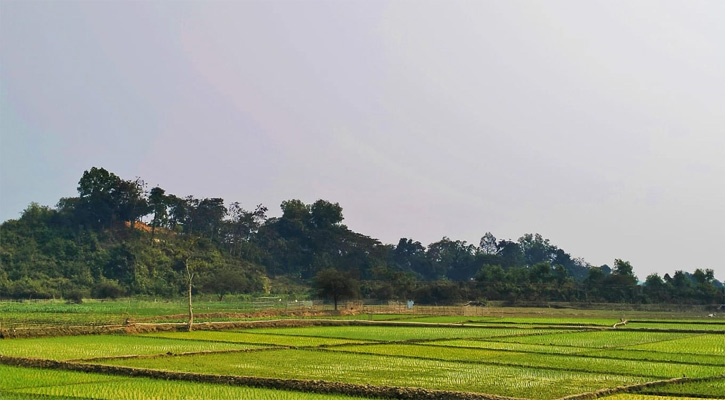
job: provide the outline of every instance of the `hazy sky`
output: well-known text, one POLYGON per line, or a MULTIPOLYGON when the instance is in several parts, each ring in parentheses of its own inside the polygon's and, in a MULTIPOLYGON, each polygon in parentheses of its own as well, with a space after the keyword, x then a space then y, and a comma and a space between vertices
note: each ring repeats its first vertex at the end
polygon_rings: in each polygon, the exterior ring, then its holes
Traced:
POLYGON ((500 239, 537 232, 572 254, 598 266, 620 258, 630 261, 641 280, 649 273, 712 267, 721 281, 725 274, 725 1, 710 1, 503 1, 350 1, 0 1, 0 220, 15 219, 32 200, 53 207, 60 197, 74 196, 83 170, 101 166, 128 180, 137 176, 174 194, 224 198, 250 208, 263 202, 275 217, 283 200, 297 198, 309 203, 321 198, 341 203, 347 226, 390 244, 405 236, 427 244, 446 236, 476 244, 487 230, 500 239))

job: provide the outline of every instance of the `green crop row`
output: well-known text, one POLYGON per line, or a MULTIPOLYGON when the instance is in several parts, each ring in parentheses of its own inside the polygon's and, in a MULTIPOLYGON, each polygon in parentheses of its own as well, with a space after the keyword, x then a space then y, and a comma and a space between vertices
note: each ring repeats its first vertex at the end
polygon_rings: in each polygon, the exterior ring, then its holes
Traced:
POLYGON ((693 318, 683 319, 671 318, 661 319, 641 318, 631 319, 631 323, 645 323, 649 324, 662 323, 693 324, 721 325, 725 325, 725 320, 720 318, 716 319, 709 317, 704 318, 693 318))
MULTIPOLYGON (((695 354, 684 352, 668 352, 640 350, 626 347, 619 349, 603 349, 591 350, 577 353, 577 354, 597 357, 605 357, 636 361, 657 361, 708 365, 719 365, 725 367, 725 356, 721 355, 699 354, 695 354)), ((676 350, 676 347, 671 348, 676 350)))
POLYGON ((105 360, 102 364, 117 365, 164 370, 227 375, 269 377, 285 379, 315 379, 345 383, 421 387, 431 389, 473 391, 483 393, 494 393, 507 396, 552 399, 567 395, 609 387, 645 382, 652 379, 642 377, 595 373, 478 364, 439 360, 431 360, 325 351, 293 350, 283 350, 270 352, 211 354, 166 358, 105 360))
POLYGON ((263 347, 257 345, 181 340, 123 335, 87 335, 85 336, 72 336, 0 340, 0 354, 8 356, 42 358, 47 359, 64 360, 133 355, 153 355, 157 354, 233 350, 250 349, 263 347))
POLYGON ((68 371, 46 370, 4 366, 0 365, 0 399, 48 399, 57 400, 75 398, 88 399, 91 394, 94 399, 113 400, 142 400, 163 399, 167 400, 216 399, 293 400, 351 400, 360 398, 338 395, 331 395, 295 392, 267 389, 176 381, 168 381, 145 378, 117 377, 68 371))
POLYGON ((696 324, 681 322, 683 323, 653 323, 631 322, 624 327, 627 329, 653 329, 667 331, 665 330, 688 331, 693 331, 697 332, 706 331, 725 333, 725 325, 719 324, 696 324))
POLYGON ((26 393, 18 393, 8 392, 0 390, 0 399, 5 400, 83 400, 77 397, 58 396, 42 395, 37 395, 26 393))
POLYGON ((128 378, 119 377, 58 370, 49 370, 8 366, 4 365, 0 365, 0 391, 10 391, 45 386, 69 385, 114 380, 123 380, 128 378))
POLYGON ((634 363, 628 360, 551 354, 519 353, 510 351, 498 351, 494 350, 395 344, 382 344, 384 345, 344 346, 330 348, 331 351, 341 351, 357 353, 409 357, 444 360, 453 362, 460 361, 487 364, 510 365, 535 368, 595 372, 644 376, 661 379, 678 377, 684 375, 692 377, 705 377, 719 375, 723 371, 722 367, 691 364, 678 364, 663 362, 642 361, 634 363))
POLYGON ((699 354, 692 354, 685 352, 669 352, 638 350, 630 348, 596 349, 581 347, 513 343, 488 340, 457 340, 426 342, 417 343, 422 345, 460 347, 462 348, 512 351, 526 353, 551 354, 571 354, 607 358, 614 358, 635 361, 658 361, 682 363, 725 366, 725 358, 721 355, 699 354))
POLYGON ((692 396, 725 397, 725 379, 697 382, 690 382, 675 384, 670 384, 646 390, 644 393, 650 394, 667 395, 692 396))
POLYGON ((499 325, 529 327, 569 327, 573 326, 598 327, 610 327, 620 320, 614 319, 586 318, 544 318, 522 317, 508 317, 504 318, 488 316, 489 317, 465 316, 419 316, 421 317, 406 318, 405 321, 413 322, 436 323, 451 323, 456 324, 501 326, 499 325))
POLYGON ((721 334, 706 334, 681 338, 676 340, 655 342, 633 346, 631 348, 636 349, 676 353, 684 353, 708 355, 713 355, 725 357, 725 335, 721 334))
POLYGON ((414 316, 404 319, 404 321, 409 322, 439 323, 451 323, 455 324, 464 323, 469 323, 475 320, 484 320, 488 318, 477 317, 457 316, 423 316, 414 316))
POLYGON ((560 346, 503 342, 485 339, 470 340, 464 339, 457 339, 440 341, 426 342, 418 343, 422 345, 443 346, 477 349, 499 350, 532 353, 559 354, 576 354, 587 350, 589 348, 569 346, 560 346))
POLYGON ((181 339, 205 341, 218 342, 225 342, 244 343, 262 345, 295 346, 309 346, 330 345, 352 343, 362 343, 358 340, 329 338, 294 336, 253 333, 249 331, 194 331, 190 332, 163 332, 141 335, 147 337, 157 337, 173 339, 181 339))
POLYGON ((430 340, 438 339, 473 338, 483 338, 518 335, 531 335, 544 333, 557 332, 552 330, 527 328, 487 328, 463 327, 392 326, 337 326, 333 327, 272 328, 268 329, 255 329, 248 332, 284 335, 309 336, 348 339, 378 341, 430 340))
MULTIPOLYGON (((554 321, 546 318, 523 318, 519 329, 499 325, 450 327, 425 325, 395 326, 323 326, 253 329, 229 331, 160 332, 140 335, 100 335, 0 340, 0 355, 67 360, 86 359, 86 362, 174 371, 281 379, 312 379, 344 383, 419 387, 429 389, 472 391, 506 396, 551 399, 574 394, 674 377, 708 377, 723 374, 725 364, 725 336, 721 334, 683 333, 622 330, 582 330, 539 328, 535 324, 554 321), (171 357, 145 358, 111 358, 129 355, 162 355, 168 353, 205 353, 171 357), (238 352, 244 349, 271 349, 275 351, 238 352), (287 347, 309 347, 301 350, 287 347)), ((189 398, 265 397, 257 392, 229 394, 223 390, 236 387, 217 385, 202 394, 195 391, 199 384, 185 383, 191 388, 168 389, 149 379, 73 373, 35 377, 40 370, 6 373, 0 368, 0 398, 17 396, 20 390, 26 396, 49 395, 57 399, 117 392, 125 388, 134 393, 152 396, 155 390, 182 398, 189 392, 189 398), (32 385, 34 381, 43 382, 43 387, 32 385)), ((711 390, 705 385, 654 387, 637 395, 658 395, 715 396, 714 392, 724 390, 721 381, 711 390)), ((141 398, 114 394, 112 398, 141 398)), ((475 317, 485 324, 486 317, 475 317)))
MULTIPOLYGON (((591 326, 610 327, 615 323, 620 321, 619 319, 609 318, 557 318, 535 317, 506 317, 502 318, 492 319, 487 318, 480 321, 485 323, 508 324, 539 325, 555 325, 591 326)), ((474 318, 473 321, 477 321, 479 320, 474 318)))
MULTIPOLYGON (((134 299, 122 299, 111 301, 105 301, 88 299, 80 304, 71 304, 63 301, 53 300, 15 302, 16 301, 0 301, 0 326, 5 328, 14 327, 50 326, 65 325, 89 325, 122 324, 127 317, 136 320, 152 320, 156 317, 162 317, 170 315, 185 315, 188 311, 188 306, 185 299, 162 301, 157 301, 134 299)), ((245 299, 232 300, 231 296, 229 300, 221 301, 195 300, 194 309, 198 314, 209 313, 239 313, 255 311, 251 302, 245 299)))
POLYGON ((683 397, 679 396, 675 397, 667 396, 652 395, 642 394, 624 393, 605 397, 602 399, 611 400, 701 400, 703 399, 692 397, 683 397))
POLYGON ((311 319, 324 319, 347 320, 362 320, 383 321, 408 320, 416 317, 416 315, 408 314, 384 314, 364 313, 359 314, 353 314, 330 316, 308 317, 311 319))
POLYGON ((560 334, 555 333, 544 335, 521 337, 505 338, 499 339, 502 341, 529 344, 534 344, 596 348, 609 348, 625 346, 632 346, 657 342, 662 342, 696 336, 696 334, 655 332, 641 332, 608 330, 610 331, 581 332, 560 334))

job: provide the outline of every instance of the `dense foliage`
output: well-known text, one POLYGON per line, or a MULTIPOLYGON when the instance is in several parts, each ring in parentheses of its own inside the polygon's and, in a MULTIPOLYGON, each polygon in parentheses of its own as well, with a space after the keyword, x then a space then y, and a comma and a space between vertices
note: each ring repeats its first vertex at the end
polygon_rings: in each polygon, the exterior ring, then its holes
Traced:
POLYGON ((386 244, 345 227, 341 205, 321 199, 309 205, 295 199, 281 202, 282 216, 270 219, 263 204, 247 211, 237 202, 228 204, 221 198, 178 197, 157 186, 148 191, 142 179, 125 180, 100 167, 85 171, 78 184, 78 197, 62 198, 54 208, 31 203, 19 219, 6 221, 0 228, 0 298, 54 298, 79 299, 90 296, 104 298, 131 295, 175 296, 183 292, 193 270, 195 292, 215 294, 220 298, 229 293, 285 292, 301 284, 316 288, 319 295, 335 301, 360 296, 384 301, 413 299, 425 303, 449 304, 480 299, 534 302, 547 301, 725 303, 722 284, 716 280, 712 269, 697 269, 692 273, 677 271, 671 276, 650 275, 640 284, 629 262, 617 259, 613 266, 594 267, 562 250, 538 234, 527 234, 516 240, 499 240, 487 232, 477 245, 445 237, 426 246, 415 240, 402 237, 396 245, 386 244), (297 284, 276 285, 283 281, 297 284))

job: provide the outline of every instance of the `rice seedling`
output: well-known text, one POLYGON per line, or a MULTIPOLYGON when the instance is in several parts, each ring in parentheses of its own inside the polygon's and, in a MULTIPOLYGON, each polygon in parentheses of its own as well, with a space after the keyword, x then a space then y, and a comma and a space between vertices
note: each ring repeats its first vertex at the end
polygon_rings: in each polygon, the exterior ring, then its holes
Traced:
POLYGON ((503 317, 505 318, 491 319, 488 318, 479 320, 473 317, 472 322, 480 322, 490 324, 515 324, 528 325, 551 326, 558 326, 562 325, 569 326, 582 326, 605 327, 610 327, 619 320, 611 318, 562 318, 540 317, 503 317))
POLYGON ((725 357, 725 335, 719 334, 701 334, 701 335, 685 337, 675 340, 664 341, 630 346, 634 349, 657 351, 672 353, 684 353, 708 355, 715 355, 725 357))
POLYGON ((431 359, 437 359, 458 362, 468 362, 486 364, 516 366, 559 370, 595 372, 640 376, 645 376, 653 378, 671 378, 686 375, 692 377, 702 377, 715 376, 722 372, 722 367, 687 364, 676 364, 664 362, 641 361, 636 363, 625 360, 580 356, 524 353, 479 349, 394 344, 383 345, 354 345, 331 348, 330 351, 341 351, 357 353, 431 359))
POLYGON ((486 318, 477 317, 455 316, 416 316, 414 317, 406 318, 405 321, 410 322, 438 323, 451 323, 456 324, 473 322, 471 321, 475 320, 485 320, 486 318))
POLYGON ((675 397, 667 396, 640 394, 628 393, 624 393, 605 397, 602 399, 611 400, 702 400, 701 398, 691 397, 683 397, 679 396, 675 397))
POLYGON ((245 376, 272 377, 286 379, 316 379, 348 383, 418 387, 430 389, 463 390, 512 396, 551 399, 570 394, 627 384, 641 383, 651 379, 645 377, 531 368, 479 364, 440 360, 432 360, 326 351, 292 350, 270 352, 213 354, 178 357, 171 359, 141 359, 107 360, 102 364, 119 365, 164 370, 245 376))
POLYGON ((641 392, 644 394, 669 395, 678 396, 678 398, 681 396, 704 397, 716 398, 719 397, 725 397, 725 379, 719 379, 697 382, 690 382, 666 385, 644 390, 641 392))
POLYGON ((0 399, 7 400, 84 400, 77 397, 56 396, 44 395, 37 395, 26 393, 19 393, 7 392, 0 390, 0 399))
POLYGON ((131 378, 90 374, 68 371, 27 368, 0 365, 0 391, 10 391, 19 389, 30 388, 41 386, 54 386, 94 382, 100 380, 127 380, 131 378))
POLYGON ((351 343, 361 343, 360 340, 310 337, 278 335, 258 333, 251 333, 248 331, 193 331, 191 332, 163 332, 140 335, 147 337, 156 337, 174 339, 180 339, 204 341, 217 342, 227 342, 263 345, 292 346, 298 347, 305 346, 333 345, 351 343))
POLYGON ((353 400, 362 398, 349 396, 307 393, 268 389, 177 381, 168 381, 145 378, 118 377, 87 373, 0 366, 0 376, 12 382, 23 381, 23 386, 14 386, 0 383, 0 398, 5 399, 88 399, 89 395, 96 399, 131 400, 147 400, 162 399, 166 400, 217 399, 221 400, 232 399, 279 400, 353 400))
POLYGON ((248 332, 284 335, 308 336, 377 341, 391 341, 420 340, 453 338, 487 338, 491 337, 549 333, 553 331, 530 328, 482 328, 460 327, 398 326, 336 326, 332 327, 273 328, 267 329, 253 329, 248 332))
POLYGON ((697 334, 679 333, 655 332, 645 332, 623 331, 609 330, 611 331, 580 332, 559 334, 555 333, 544 335, 521 337, 505 338, 499 339, 502 341, 520 343, 583 347, 594 348, 609 348, 625 346, 633 346, 648 343, 668 341, 690 337, 694 337, 697 334))
POLYGON ((417 317, 415 315, 407 314, 374 314, 363 313, 359 314, 340 315, 330 316, 324 316, 310 317, 310 319, 324 319, 347 320, 365 320, 380 321, 409 320, 413 320, 417 317))
POLYGON ((708 365, 719 365, 725 367, 725 356, 721 355, 703 354, 694 354, 686 352, 669 352, 642 350, 634 349, 630 347, 618 349, 595 350, 580 352, 578 354, 583 355, 599 357, 616 358, 637 361, 659 361, 708 365))
POLYGON ((725 333, 725 325, 723 324, 690 323, 686 322, 672 323, 664 323, 660 322, 656 323, 636 322, 630 322, 626 325, 626 329, 645 329, 668 330, 674 330, 679 331, 688 330, 697 332, 708 331, 723 333, 725 333))
MULTIPOLYGON (((719 331, 725 325, 716 322, 685 320, 675 323, 665 320, 636 320, 623 329, 598 329, 611 326, 618 319, 609 319, 615 312, 597 313, 585 318, 569 310, 558 319, 545 313, 528 316, 432 316, 405 314, 374 315, 373 319, 412 322, 405 326, 328 326, 251 329, 228 331, 160 332, 140 335, 104 335, 0 340, 0 355, 67 360, 174 371, 281 379, 301 379, 369 385, 383 385, 469 391, 507 396, 552 399, 574 394, 674 377, 712 377, 725 373, 725 339, 719 331), (171 357, 145 358, 111 358, 126 355, 162 355, 170 352, 174 354, 200 352, 208 353, 171 357), (692 333, 640 331, 646 328, 667 329, 674 324, 679 331, 690 329, 692 333), (267 348, 275 351, 211 353, 207 352, 267 348), (413 321, 432 323, 456 323, 462 326, 416 325, 413 321), (712 334, 696 333, 712 329, 712 334)), ((0 398, 61 400, 76 399, 157 399, 226 398, 331 400, 350 398, 343 396, 327 396, 216 384, 207 384, 0 366, 0 398)), ((153 305, 118 302, 63 305, 50 303, 31 304, 34 315, 56 321, 66 317, 68 321, 118 319, 119 312, 153 318, 167 312, 177 312, 178 304, 153 305)), ((609 398, 623 400, 658 400, 682 396, 723 398, 725 379, 654 387, 636 394, 623 394, 609 398)), ((0 308, 20 316, 20 309, 0 303, 0 308)), ((338 316, 342 319, 369 319, 370 315, 338 316)), ((222 310, 230 304, 214 304, 209 308, 222 310)))
POLYGON ((447 346, 456 347, 478 349, 500 350, 521 352, 528 353, 571 354, 578 353, 587 350, 587 348, 570 346, 560 346, 516 343, 502 342, 482 339, 476 340, 455 339, 450 340, 427 342, 421 342, 420 345, 447 346))
POLYGON ((0 354, 8 356, 41 358, 48 359, 63 360, 134 355, 148 355, 172 353, 249 349, 262 347, 257 345, 181 340, 135 336, 129 335, 93 335, 91 336, 72 336, 0 340, 0 354))

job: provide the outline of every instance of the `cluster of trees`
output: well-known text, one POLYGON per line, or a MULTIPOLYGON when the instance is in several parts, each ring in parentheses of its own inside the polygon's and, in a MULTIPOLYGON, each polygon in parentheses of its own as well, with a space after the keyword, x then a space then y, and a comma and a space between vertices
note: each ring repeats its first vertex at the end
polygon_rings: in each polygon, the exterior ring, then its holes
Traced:
POLYGON ((131 295, 175 296, 185 289, 189 279, 189 265, 196 269, 196 290, 223 296, 228 293, 263 291, 266 278, 263 268, 232 254, 235 224, 244 216, 253 226, 266 209, 252 211, 234 210, 240 216, 223 227, 228 230, 226 246, 222 247, 215 240, 222 231, 216 215, 226 216, 228 212, 222 201, 222 212, 216 207, 221 199, 197 199, 168 196, 158 187, 147 192, 142 179, 124 180, 102 168, 93 168, 83 173, 78 185, 78 197, 62 198, 55 209, 31 203, 19 219, 6 221, 0 229, 0 298, 50 298, 115 297, 131 295), (143 217, 150 217, 150 227, 140 222, 143 217))
POLYGON ((298 199, 281 202, 281 217, 267 217, 268 208, 260 204, 248 211, 237 202, 227 203, 221 198, 178 197, 157 186, 148 190, 142 179, 125 180, 102 168, 91 168, 80 178, 77 197, 61 199, 55 209, 31 204, 18 219, 4 222, 0 230, 0 297, 23 298, 89 296, 107 297, 142 294, 172 296, 187 292, 226 294, 284 290, 267 284, 284 278, 308 285, 336 302, 346 298, 357 297, 445 304, 471 300, 633 302, 713 303, 723 301, 723 290, 712 270, 676 271, 673 276, 650 275, 641 285, 627 261, 615 260, 613 269, 606 265, 595 267, 550 243, 539 234, 525 234, 517 240, 500 240, 487 232, 477 245, 445 237, 427 246, 406 237, 393 246, 353 231, 343 224, 342 206, 322 199, 308 205, 298 199))
POLYGON ((566 270, 559 265, 555 265, 545 262, 535 264, 529 268, 519 267, 505 269, 498 265, 485 265, 479 272, 476 279, 483 296, 487 298, 511 301, 527 301, 531 302, 544 301, 609 302, 705 304, 725 303, 725 295, 722 284, 716 280, 712 269, 696 269, 693 274, 682 271, 675 272, 676 279, 667 274, 662 278, 656 273, 648 276, 644 283, 640 284, 629 262, 616 258, 613 269, 606 265, 599 267, 589 267, 588 274, 583 280, 579 281, 567 275, 566 270))

